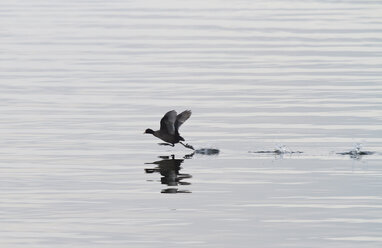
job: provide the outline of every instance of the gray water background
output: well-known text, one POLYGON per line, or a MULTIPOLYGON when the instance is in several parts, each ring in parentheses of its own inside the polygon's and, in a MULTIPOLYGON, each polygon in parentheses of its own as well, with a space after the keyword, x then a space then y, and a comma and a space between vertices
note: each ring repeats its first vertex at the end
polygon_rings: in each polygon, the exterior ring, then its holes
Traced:
POLYGON ((2 0, 0 6, 0 246, 5 247, 319 247, 382 247, 382 82, 382 1, 223 1, 20 1, 2 0), (159 129, 159 119, 170 109, 180 111, 191 108, 194 114, 181 128, 181 135, 196 148, 218 148, 221 154, 215 156, 197 155, 179 162, 182 179, 169 185, 161 184, 161 176, 158 172, 146 173, 144 169, 150 169, 167 162, 172 163, 192 152, 180 146, 174 148, 158 146, 155 137, 141 134, 147 128, 159 129), (362 143, 362 150, 373 151, 373 155, 354 158, 336 154, 352 150, 356 143, 362 143), (251 153, 260 150, 272 150, 281 145, 304 153, 279 155, 251 153), (166 194, 162 192, 180 192, 176 194, 166 194))

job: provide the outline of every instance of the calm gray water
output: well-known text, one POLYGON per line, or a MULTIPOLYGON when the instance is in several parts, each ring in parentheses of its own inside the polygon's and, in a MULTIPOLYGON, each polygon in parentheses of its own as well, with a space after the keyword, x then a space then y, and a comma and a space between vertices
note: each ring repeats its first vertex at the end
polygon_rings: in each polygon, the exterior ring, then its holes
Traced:
POLYGON ((294 247, 382 247, 382 215, 382 1, 337 1, 323 0, 301 1, 73 1, 3 0, 0 4, 0 199, 0 247, 66 247, 294 247), (174 148, 158 146, 159 140, 142 132, 148 127, 156 129, 163 114, 172 109, 179 111, 192 108, 193 115, 181 128, 181 135, 196 148, 218 148, 221 154, 211 156, 195 154, 179 145, 174 148), (376 152, 366 156, 338 155, 352 150, 357 142, 362 144, 361 150, 376 152), (299 154, 254 153, 258 151, 273 151, 276 146, 285 146, 299 154))

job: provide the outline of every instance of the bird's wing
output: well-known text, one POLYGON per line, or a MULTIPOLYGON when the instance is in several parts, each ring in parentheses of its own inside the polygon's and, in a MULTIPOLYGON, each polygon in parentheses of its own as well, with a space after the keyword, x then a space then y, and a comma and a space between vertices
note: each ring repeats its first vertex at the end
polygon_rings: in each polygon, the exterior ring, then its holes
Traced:
POLYGON ((186 110, 184 111, 178 115, 176 117, 175 125, 175 129, 178 130, 181 125, 188 119, 189 119, 192 113, 191 110, 186 110))
POLYGON ((166 133, 171 135, 175 134, 175 124, 177 117, 177 112, 174 110, 167 112, 161 120, 160 123, 160 130, 162 133, 166 133))

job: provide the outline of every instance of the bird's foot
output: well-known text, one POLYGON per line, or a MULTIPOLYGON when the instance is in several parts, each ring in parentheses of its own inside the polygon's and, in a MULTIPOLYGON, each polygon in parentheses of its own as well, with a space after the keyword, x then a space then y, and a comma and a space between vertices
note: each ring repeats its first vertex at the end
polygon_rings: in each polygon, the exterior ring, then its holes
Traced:
POLYGON ((185 144, 181 142, 178 142, 181 144, 185 147, 190 149, 195 150, 193 146, 188 144, 185 144))

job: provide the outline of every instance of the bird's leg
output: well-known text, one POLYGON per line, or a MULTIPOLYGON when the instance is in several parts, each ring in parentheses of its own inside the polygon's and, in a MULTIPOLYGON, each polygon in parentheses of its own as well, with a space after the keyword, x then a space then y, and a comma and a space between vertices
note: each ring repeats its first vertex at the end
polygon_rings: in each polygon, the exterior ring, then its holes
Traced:
POLYGON ((166 143, 158 143, 159 145, 166 146, 170 146, 174 147, 174 144, 166 143))
POLYGON ((194 147, 188 144, 185 144, 181 142, 178 142, 181 144, 185 147, 190 149, 195 150, 194 147))

